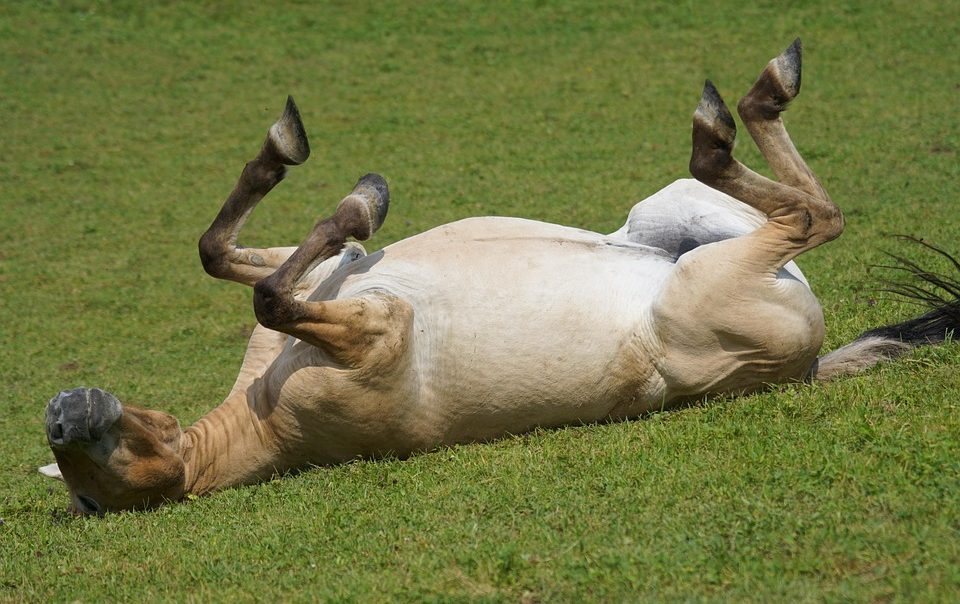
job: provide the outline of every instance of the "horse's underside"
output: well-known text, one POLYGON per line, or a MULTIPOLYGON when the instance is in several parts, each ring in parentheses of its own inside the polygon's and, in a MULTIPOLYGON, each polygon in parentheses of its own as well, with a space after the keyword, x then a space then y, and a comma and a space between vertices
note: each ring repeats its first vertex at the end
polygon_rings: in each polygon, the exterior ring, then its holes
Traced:
MULTIPOLYGON (((125 406, 103 390, 82 388, 62 392, 47 405, 47 435, 77 511, 87 513, 148 506, 233 485, 254 482, 289 469, 389 454, 400 456, 446 444, 489 439, 538 427, 633 417, 711 394, 747 392, 772 384, 856 371, 922 342, 909 340, 916 329, 883 332, 816 362, 824 331, 821 309, 792 258, 841 234, 843 217, 792 145, 779 115, 800 89, 799 41, 769 64, 737 110, 778 180, 768 180, 733 159, 734 121, 709 81, 694 117, 691 169, 696 179, 676 182, 633 208, 622 229, 609 235, 515 218, 474 218, 438 227, 368 255, 348 238, 367 240, 382 224, 390 200, 385 180, 376 175, 364 176, 331 217, 321 220, 298 248, 242 248, 237 235, 256 204, 283 178, 287 166, 305 162, 310 151, 299 115, 291 100, 200 243, 201 260, 210 275, 252 286, 257 322, 235 386, 222 404, 184 432, 169 414, 125 406)), ((958 322, 939 313, 939 337, 958 322)), ((939 338, 928 320, 925 341, 939 338)))

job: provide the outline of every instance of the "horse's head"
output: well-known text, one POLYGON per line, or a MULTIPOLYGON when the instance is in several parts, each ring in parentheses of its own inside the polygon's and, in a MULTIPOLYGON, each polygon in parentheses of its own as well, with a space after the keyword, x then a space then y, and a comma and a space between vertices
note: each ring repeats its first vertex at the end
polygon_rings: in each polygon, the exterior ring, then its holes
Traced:
POLYGON ((184 493, 185 468, 180 453, 181 430, 178 421, 169 414, 122 405, 113 395, 99 389, 78 388, 61 392, 49 402, 46 411, 46 433, 60 472, 71 493, 71 511, 82 514, 102 514, 109 511, 153 507, 166 501, 180 499, 184 493))

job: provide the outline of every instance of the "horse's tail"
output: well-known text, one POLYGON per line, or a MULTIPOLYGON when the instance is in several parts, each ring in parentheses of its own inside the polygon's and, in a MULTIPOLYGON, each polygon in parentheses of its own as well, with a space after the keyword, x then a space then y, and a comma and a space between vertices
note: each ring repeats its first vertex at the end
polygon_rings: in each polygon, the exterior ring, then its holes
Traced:
MULTIPOLYGON (((928 308, 928 312, 918 317, 896 324, 866 331, 851 343, 818 358, 812 372, 812 379, 827 380, 859 373, 885 360, 894 359, 920 346, 940 344, 956 335, 960 338, 960 277, 953 277, 929 271, 904 257, 891 255, 895 264, 883 267, 905 272, 908 279, 888 283, 884 289, 928 308)), ((914 238, 907 238, 944 257, 960 275, 960 262, 942 249, 914 238)))

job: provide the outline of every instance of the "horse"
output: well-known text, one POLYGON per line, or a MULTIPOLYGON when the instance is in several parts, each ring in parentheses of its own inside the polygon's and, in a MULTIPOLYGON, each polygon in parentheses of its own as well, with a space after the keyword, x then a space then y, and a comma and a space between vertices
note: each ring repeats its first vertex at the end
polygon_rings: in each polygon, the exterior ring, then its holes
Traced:
POLYGON ((799 39, 767 64, 736 110, 775 176, 775 181, 749 169, 732 156, 737 125, 715 86, 707 79, 693 118, 691 179, 679 180, 631 208, 625 226, 608 235, 520 218, 478 217, 442 225, 367 254, 362 245, 384 222, 391 198, 385 179, 376 174, 365 174, 329 217, 319 220, 299 247, 251 248, 236 243, 241 229, 258 202, 311 153, 305 129, 292 97, 199 242, 199 255, 207 274, 252 287, 256 320, 236 382, 222 403, 185 430, 169 413, 126 405, 101 388, 61 390, 45 407, 45 433, 56 461, 41 471, 65 480, 75 514, 94 514, 151 507, 309 467, 387 456, 402 457, 448 445, 487 441, 537 428, 630 419, 713 396, 749 393, 780 383, 830 379, 858 372, 921 344, 941 342, 959 322, 955 304, 941 305, 920 318, 870 331, 838 350, 818 358, 825 331, 823 312, 794 258, 841 235, 844 217, 792 143, 780 116, 800 90, 802 49, 799 39))

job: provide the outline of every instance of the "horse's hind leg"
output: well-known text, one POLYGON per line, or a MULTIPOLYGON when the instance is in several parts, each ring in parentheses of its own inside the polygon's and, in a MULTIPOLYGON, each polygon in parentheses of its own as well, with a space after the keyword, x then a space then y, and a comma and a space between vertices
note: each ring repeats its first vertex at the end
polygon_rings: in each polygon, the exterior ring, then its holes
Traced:
MULTIPOLYGON (((392 336, 402 338, 403 327, 409 318, 408 308, 400 300, 387 294, 372 294, 361 297, 318 301, 301 299, 294 295, 299 281, 321 262, 339 253, 349 236, 365 241, 382 225, 388 207, 389 195, 386 183, 378 174, 368 174, 360 179, 352 193, 341 201, 333 216, 319 221, 309 235, 281 266, 269 276, 256 283, 254 290, 254 308, 258 321, 267 328, 286 333, 324 350, 340 363, 355 367, 367 361, 371 352, 392 336)), ((385 347, 395 351, 400 348, 395 343, 385 347)))
POLYGON ((235 281, 251 286, 274 271, 293 252, 294 248, 246 248, 237 245, 238 234, 255 206, 267 193, 283 179, 287 166, 302 164, 308 157, 310 152, 307 137, 295 103, 288 97, 284 113, 271 127, 258 155, 245 165, 236 185, 213 222, 199 242, 201 260, 206 271, 214 277, 235 281))
MULTIPOLYGON (((797 255, 839 236, 843 229, 843 217, 839 209, 824 193, 789 141, 778 117, 771 123, 764 125, 752 118, 751 124, 757 124, 757 135, 763 142, 760 147, 774 159, 771 163, 787 183, 773 181, 754 172, 735 159, 732 154, 736 128, 733 118, 713 84, 707 81, 693 120, 693 147, 690 165, 691 173, 700 181, 756 208, 768 216, 768 222, 751 235, 761 238, 753 248, 756 253, 751 256, 759 262, 761 270, 776 271, 797 255), (782 131, 782 138, 770 141, 764 128, 782 131), (789 144, 790 152, 783 146, 789 144)), ((799 83, 799 62, 795 79, 799 83)))
POLYGON ((765 213, 768 220, 748 234, 699 247, 680 257, 652 308, 653 322, 664 351, 658 369, 673 396, 701 395, 705 393, 751 391, 765 384, 801 379, 809 373, 824 338, 823 311, 806 285, 777 273, 792 258, 840 235, 844 220, 838 207, 827 197, 788 139, 778 116, 799 86, 799 47, 794 47, 773 62, 742 105, 748 126, 782 182, 773 181, 746 168, 731 155, 736 129, 732 116, 711 82, 707 82, 693 120, 693 148, 690 167, 695 178, 765 213), (790 79, 784 72, 793 67, 790 79))
POLYGON ((738 112, 748 131, 779 181, 802 190, 820 199, 829 200, 828 196, 816 177, 806 164, 789 137, 781 117, 782 113, 799 92, 801 83, 802 48, 799 38, 789 48, 768 63, 749 92, 738 103, 738 112))

